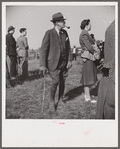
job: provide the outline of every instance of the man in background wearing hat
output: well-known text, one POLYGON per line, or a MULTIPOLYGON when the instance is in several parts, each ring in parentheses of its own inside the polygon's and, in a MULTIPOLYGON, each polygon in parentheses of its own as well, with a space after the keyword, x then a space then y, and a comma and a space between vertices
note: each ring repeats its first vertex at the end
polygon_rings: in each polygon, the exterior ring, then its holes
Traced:
POLYGON ((51 108, 54 110, 56 110, 57 106, 57 104, 55 104, 55 92, 56 94, 57 87, 59 84, 59 88, 58 103, 61 98, 63 102, 65 99, 64 95, 63 97, 65 85, 65 80, 67 76, 67 71, 72 65, 71 61, 70 44, 69 38, 67 32, 62 28, 65 28, 65 20, 63 17, 62 13, 57 13, 53 15, 52 18, 51 22, 53 22, 54 26, 55 27, 51 29, 46 32, 44 37, 42 43, 40 50, 40 70, 44 72, 47 70, 50 72, 50 75, 52 79, 52 82, 50 94, 50 101, 49 108, 51 108), (54 104, 54 108, 53 106, 54 104))
POLYGON ((16 42, 13 36, 14 32, 15 32, 15 28, 12 26, 11 25, 8 29, 8 34, 6 36, 6 53, 8 57, 9 55, 10 63, 10 71, 9 69, 10 73, 10 77, 11 79, 15 79, 16 75, 16 65, 17 61, 16 56, 16 42))
POLYGON ((21 35, 17 38, 17 46, 18 60, 18 68, 19 66, 18 71, 19 69, 18 74, 21 75, 22 78, 21 79, 23 80, 27 78, 28 74, 28 48, 29 50, 28 42, 27 38, 25 36, 27 35, 27 31, 26 28, 22 28, 19 30, 21 35))

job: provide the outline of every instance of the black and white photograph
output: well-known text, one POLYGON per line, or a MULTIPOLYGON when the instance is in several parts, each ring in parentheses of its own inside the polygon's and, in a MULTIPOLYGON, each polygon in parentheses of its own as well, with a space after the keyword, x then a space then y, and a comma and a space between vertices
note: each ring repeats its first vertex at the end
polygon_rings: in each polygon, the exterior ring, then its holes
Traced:
POLYGON ((118 147, 118 56, 118 2, 2 2, 2 143, 3 147, 118 147))

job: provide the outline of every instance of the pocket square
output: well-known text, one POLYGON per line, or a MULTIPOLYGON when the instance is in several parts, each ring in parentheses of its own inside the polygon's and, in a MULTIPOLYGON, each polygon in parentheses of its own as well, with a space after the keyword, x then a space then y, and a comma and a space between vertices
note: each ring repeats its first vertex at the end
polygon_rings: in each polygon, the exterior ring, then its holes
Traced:
POLYGON ((69 38, 67 36, 65 41, 67 41, 69 38))

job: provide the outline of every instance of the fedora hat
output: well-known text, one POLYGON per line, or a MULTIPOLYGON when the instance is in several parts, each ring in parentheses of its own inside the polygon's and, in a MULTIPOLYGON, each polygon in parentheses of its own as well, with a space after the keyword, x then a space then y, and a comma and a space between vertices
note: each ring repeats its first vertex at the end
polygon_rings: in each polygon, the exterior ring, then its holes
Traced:
POLYGON ((61 12, 53 14, 52 18, 53 19, 49 21, 53 22, 62 20, 66 20, 63 16, 61 12))
POLYGON ((10 30, 14 30, 16 28, 12 26, 11 25, 8 29, 8 33, 10 30))

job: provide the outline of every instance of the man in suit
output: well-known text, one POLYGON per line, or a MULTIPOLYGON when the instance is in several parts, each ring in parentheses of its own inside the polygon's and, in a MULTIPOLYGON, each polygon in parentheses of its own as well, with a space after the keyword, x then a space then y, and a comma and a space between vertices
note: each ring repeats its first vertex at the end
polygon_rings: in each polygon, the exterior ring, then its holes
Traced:
POLYGON ((10 60, 10 77, 11 79, 15 79, 16 75, 16 65, 17 61, 16 56, 16 42, 13 36, 14 32, 15 32, 15 28, 12 26, 11 25, 8 29, 8 34, 6 36, 6 53, 10 60))
POLYGON ((105 37, 104 54, 104 58, 103 73, 103 77, 100 81, 99 89, 98 94, 98 98, 97 109, 96 118, 99 119, 115 119, 115 21, 113 21, 107 29, 106 32, 105 37))
POLYGON ((54 105, 54 108, 52 107, 54 109, 56 109, 55 99, 55 95, 57 88, 58 84, 59 86, 59 91, 58 102, 61 98, 62 100, 63 101, 66 97, 63 96, 64 92, 65 84, 65 80, 67 76, 67 69, 71 67, 72 65, 71 61, 70 44, 69 38, 67 32, 62 28, 65 28, 65 20, 66 20, 60 12, 53 15, 52 18, 51 22, 53 22, 54 26, 55 27, 51 29, 46 32, 44 37, 42 43, 40 50, 40 70, 44 71, 48 70, 52 79, 52 84, 50 94, 50 104, 54 105))

